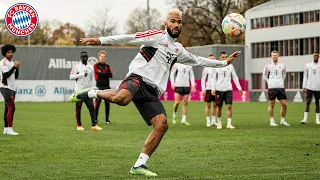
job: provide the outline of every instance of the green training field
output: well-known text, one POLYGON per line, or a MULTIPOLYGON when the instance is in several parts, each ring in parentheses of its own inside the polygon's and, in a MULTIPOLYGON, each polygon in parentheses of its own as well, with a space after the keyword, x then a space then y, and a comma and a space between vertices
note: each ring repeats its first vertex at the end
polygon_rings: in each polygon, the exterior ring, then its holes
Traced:
MULTIPOLYGON (((292 127, 270 127, 267 112, 267 103, 234 103, 233 124, 236 128, 235 130, 209 128, 205 126, 204 103, 196 102, 189 103, 189 110, 187 120, 193 124, 191 126, 171 125, 172 107, 172 102, 164 102, 169 116, 169 128, 158 149, 149 160, 147 164, 150 170, 159 173, 157 179, 248 179, 254 180, 261 179, 295 179, 299 180, 314 179, 320 179, 320 125, 315 125, 314 105, 311 106, 312 111, 309 116, 309 124, 301 125, 299 121, 303 118, 304 103, 288 103, 288 110, 287 121, 292 127)), ((112 125, 99 124, 105 129, 99 132, 90 130, 90 123, 87 108, 83 106, 82 120, 85 131, 76 131, 74 104, 70 103, 17 103, 14 124, 14 130, 21 134, 17 136, 0 135, 0 180, 7 180, 43 180, 54 179, 69 180, 74 179, 79 180, 86 179, 90 180, 111 179, 147 179, 143 177, 130 175, 129 170, 136 160, 151 129, 145 124, 132 103, 126 107, 111 105, 111 117, 112 125)), ((279 105, 277 102, 275 113, 276 122, 279 123, 279 105)), ((3 117, 4 103, 0 105, 1 112, 0 117, 3 117)), ((102 107, 100 121, 103 122, 104 107, 102 107)), ((225 108, 223 114, 224 129, 226 124, 225 108)))

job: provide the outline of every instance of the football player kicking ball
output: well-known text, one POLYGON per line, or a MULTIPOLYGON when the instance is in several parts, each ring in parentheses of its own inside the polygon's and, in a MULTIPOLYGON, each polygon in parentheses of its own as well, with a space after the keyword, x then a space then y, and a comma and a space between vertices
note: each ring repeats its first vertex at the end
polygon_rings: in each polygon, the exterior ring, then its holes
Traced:
POLYGON ((203 57, 196 56, 190 53, 179 43, 174 41, 177 39, 181 31, 182 25, 182 13, 179 9, 174 9, 169 11, 164 22, 165 30, 161 31, 156 30, 152 30, 145 32, 140 32, 129 35, 123 35, 94 38, 83 38, 80 41, 89 45, 110 44, 142 44, 139 52, 130 64, 127 76, 123 81, 117 90, 110 89, 104 90, 99 90, 96 88, 91 88, 84 90, 77 91, 70 97, 70 101, 78 101, 90 98, 100 98, 121 106, 125 106, 132 101, 145 121, 149 126, 153 126, 152 130, 145 142, 144 147, 138 159, 129 172, 135 175, 143 175, 149 177, 157 176, 157 174, 149 170, 146 166, 146 162, 158 146, 161 140, 168 128, 166 112, 158 97, 165 91, 170 70, 174 63, 188 64, 194 66, 200 66, 223 67, 231 63, 234 59, 240 55, 240 51, 235 52, 224 61, 211 60, 203 57))

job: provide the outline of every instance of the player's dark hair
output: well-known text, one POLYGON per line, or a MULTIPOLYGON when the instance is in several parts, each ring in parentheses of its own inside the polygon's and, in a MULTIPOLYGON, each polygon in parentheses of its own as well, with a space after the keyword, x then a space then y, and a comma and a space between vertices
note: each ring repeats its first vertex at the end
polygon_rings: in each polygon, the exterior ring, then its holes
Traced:
POLYGON ((209 54, 208 56, 210 57, 211 56, 216 56, 213 54, 209 54))
POLYGON ((314 51, 313 54, 319 54, 319 52, 318 51, 314 51))
POLYGON ((14 54, 16 50, 16 47, 14 45, 10 44, 4 44, 1 48, 2 55, 5 56, 6 53, 11 50, 12 50, 14 54))
POLYGON ((223 50, 220 54, 220 55, 224 54, 228 54, 224 51, 223 50))
POLYGON ((85 51, 83 51, 79 54, 84 54, 88 52, 85 51))

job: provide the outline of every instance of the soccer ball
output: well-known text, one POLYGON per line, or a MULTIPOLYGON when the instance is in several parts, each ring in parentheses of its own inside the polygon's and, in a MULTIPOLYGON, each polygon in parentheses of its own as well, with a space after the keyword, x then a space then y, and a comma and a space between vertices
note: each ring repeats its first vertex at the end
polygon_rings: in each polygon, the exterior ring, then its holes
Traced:
POLYGON ((223 20, 222 23, 222 29, 224 33, 228 36, 233 37, 237 37, 242 35, 243 34, 244 34, 246 27, 245 23, 245 19, 241 14, 237 13, 231 13, 227 15, 226 15, 223 20))

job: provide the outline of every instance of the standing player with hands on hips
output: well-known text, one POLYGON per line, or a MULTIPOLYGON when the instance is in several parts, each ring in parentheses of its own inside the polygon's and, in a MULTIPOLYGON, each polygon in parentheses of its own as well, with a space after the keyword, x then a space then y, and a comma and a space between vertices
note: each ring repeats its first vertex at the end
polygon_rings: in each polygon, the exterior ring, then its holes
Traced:
POLYGON ((224 61, 217 61, 194 55, 190 53, 179 43, 174 41, 178 38, 182 28, 182 12, 177 9, 171 9, 167 14, 164 24, 166 30, 160 31, 156 30, 152 30, 144 32, 138 32, 134 34, 112 36, 96 38, 83 38, 80 41, 89 45, 110 44, 141 44, 140 50, 129 66, 129 72, 117 90, 110 89, 104 90, 99 90, 96 88, 90 88, 78 91, 70 96, 70 101, 80 101, 84 99, 95 98, 100 98, 119 105, 125 106, 132 101, 145 121, 149 126, 153 126, 152 130, 145 142, 144 147, 136 162, 131 169, 130 173, 136 175, 143 175, 149 177, 157 176, 157 174, 149 170, 146 166, 146 162, 158 146, 161 140, 168 128, 166 112, 158 97, 163 94, 166 88, 171 68, 175 62, 195 66, 200 66, 223 67, 231 63, 234 59, 240 55, 240 51, 235 52, 224 61))

